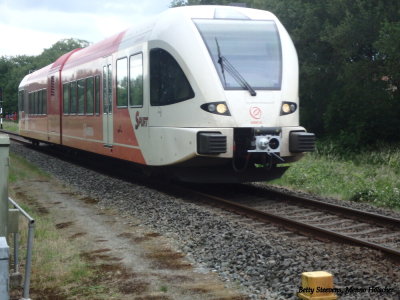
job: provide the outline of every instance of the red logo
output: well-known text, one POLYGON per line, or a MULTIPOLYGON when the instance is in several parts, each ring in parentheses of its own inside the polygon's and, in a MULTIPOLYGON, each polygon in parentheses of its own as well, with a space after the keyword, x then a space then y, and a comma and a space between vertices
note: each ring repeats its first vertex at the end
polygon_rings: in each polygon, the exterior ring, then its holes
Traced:
POLYGON ((260 119, 262 114, 262 110, 258 107, 250 107, 250 111, 249 111, 252 118, 256 119, 260 119))

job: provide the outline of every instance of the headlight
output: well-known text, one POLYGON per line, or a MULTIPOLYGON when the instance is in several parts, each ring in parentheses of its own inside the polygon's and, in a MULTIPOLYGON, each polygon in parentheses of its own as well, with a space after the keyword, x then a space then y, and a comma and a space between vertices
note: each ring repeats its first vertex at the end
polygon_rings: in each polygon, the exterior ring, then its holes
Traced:
POLYGON ((223 114, 227 112, 228 109, 226 105, 227 104, 221 103, 217 105, 216 109, 219 114, 223 114))
POLYGON ((282 106, 282 112, 286 114, 290 113, 291 109, 290 111, 290 105, 288 103, 284 103, 282 106))
POLYGON ((285 115, 290 114, 296 111, 297 107, 297 104, 293 102, 282 102, 281 108, 280 115, 285 115))
POLYGON ((208 111, 214 113, 216 111, 216 107, 215 104, 208 104, 207 109, 208 111))
POLYGON ((225 102, 212 102, 210 103, 206 103, 201 105, 200 107, 204 110, 210 113, 219 114, 217 115, 231 116, 230 112, 225 102))

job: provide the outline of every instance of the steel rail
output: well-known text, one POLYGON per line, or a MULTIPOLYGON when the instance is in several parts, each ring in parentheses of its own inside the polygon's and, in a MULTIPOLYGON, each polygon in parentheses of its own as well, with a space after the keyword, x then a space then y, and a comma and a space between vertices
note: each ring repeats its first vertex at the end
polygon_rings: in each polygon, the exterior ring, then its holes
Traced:
POLYGON ((315 207, 326 210, 330 212, 339 213, 347 216, 351 218, 357 218, 367 222, 372 222, 381 224, 385 226, 392 226, 400 228, 400 219, 395 218, 375 213, 368 212, 357 209, 347 207, 335 204, 320 201, 303 196, 293 195, 284 193, 280 191, 268 190, 268 193, 274 194, 285 200, 298 204, 302 204, 315 207))
MULTIPOLYGON (((232 211, 239 214, 253 217, 263 221, 273 222, 282 226, 288 229, 293 230, 307 234, 311 234, 315 237, 319 237, 323 239, 327 239, 335 241, 344 242, 352 245, 361 246, 381 251, 383 253, 399 261, 400 261, 400 251, 361 239, 349 236, 336 232, 316 226, 293 220, 292 219, 277 215, 267 212, 258 210, 250 207, 227 200, 217 196, 198 191, 188 190, 187 191, 201 196, 203 201, 207 201, 216 204, 215 202, 232 211)), ((282 195, 286 196, 288 195, 284 194, 282 195)))

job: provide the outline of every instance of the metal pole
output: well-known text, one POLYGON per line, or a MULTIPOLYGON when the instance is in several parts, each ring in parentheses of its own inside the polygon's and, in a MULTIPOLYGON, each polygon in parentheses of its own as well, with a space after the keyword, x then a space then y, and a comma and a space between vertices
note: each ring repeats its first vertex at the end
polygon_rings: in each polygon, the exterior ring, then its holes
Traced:
POLYGON ((8 217, 8 180, 9 158, 9 150, 10 140, 8 135, 0 134, 0 237, 7 237, 8 217))
POLYGON ((34 235, 34 231, 35 225, 34 221, 30 222, 29 221, 28 239, 27 252, 27 256, 25 268, 25 273, 23 291, 23 296, 22 300, 30 300, 29 296, 30 284, 31 267, 32 259, 32 252, 34 235))
POLYGON ((15 233, 13 234, 14 238, 14 273, 19 273, 19 261, 18 257, 19 243, 19 233, 15 233))

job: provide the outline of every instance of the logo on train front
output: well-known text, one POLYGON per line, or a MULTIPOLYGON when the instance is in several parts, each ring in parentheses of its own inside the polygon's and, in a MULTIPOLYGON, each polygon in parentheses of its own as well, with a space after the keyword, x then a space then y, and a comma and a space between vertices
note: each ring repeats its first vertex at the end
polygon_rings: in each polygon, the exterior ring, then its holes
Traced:
POLYGON ((257 120, 261 118, 262 114, 262 112, 261 108, 253 106, 254 107, 250 107, 250 115, 253 119, 257 119, 257 120))

